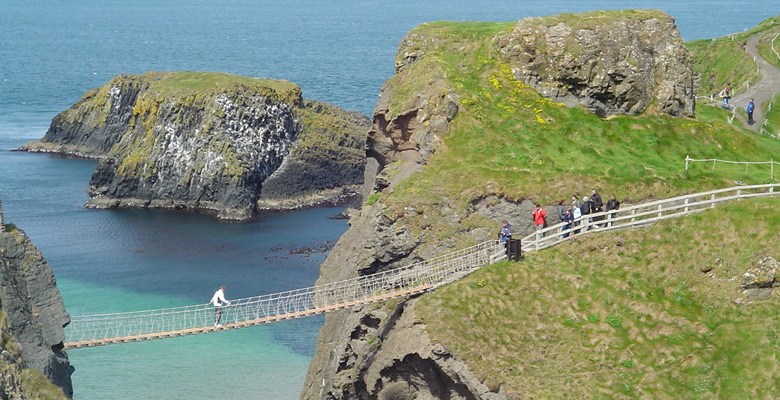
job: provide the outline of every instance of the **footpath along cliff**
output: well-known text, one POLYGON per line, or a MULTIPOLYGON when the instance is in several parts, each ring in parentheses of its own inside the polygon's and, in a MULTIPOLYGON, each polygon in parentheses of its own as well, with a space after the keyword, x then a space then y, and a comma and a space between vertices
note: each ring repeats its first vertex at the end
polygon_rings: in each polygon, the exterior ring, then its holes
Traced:
POLYGON ((61 399, 72 397, 73 391, 70 377, 73 371, 63 347, 65 336, 64 328, 70 321, 50 267, 37 249, 23 232, 11 224, 4 225, 2 209, 0 205, 0 305, 0 399, 61 399))
MULTIPOLYGON (((318 285, 404 266, 496 237, 501 219, 508 219, 517 238, 533 231, 530 215, 535 201, 547 205, 594 188, 623 189, 623 201, 675 195, 691 189, 690 177, 666 160, 683 159, 692 148, 715 154, 733 151, 747 157, 767 157, 767 140, 742 134, 737 127, 694 120, 693 60, 670 17, 662 12, 628 10, 532 18, 513 23, 426 23, 406 34, 396 55, 396 74, 383 85, 368 139, 364 206, 350 218, 350 226, 323 263, 318 285), (723 146, 739 137, 740 148, 723 146), (703 148, 696 143, 719 143, 703 148)), ((551 297, 550 304, 558 304, 594 278, 575 274, 576 256, 563 255, 554 266, 537 271, 529 259, 523 266, 501 265, 501 282, 491 282, 492 275, 443 294, 444 289, 405 300, 327 313, 300 398, 305 399, 489 399, 554 398, 564 392, 573 397, 624 396, 626 384, 606 349, 616 338, 577 339, 577 328, 588 321, 578 308, 595 302, 585 293, 581 301, 550 318, 538 299, 551 297), (552 334, 559 321, 574 321, 562 328, 574 332, 569 343, 552 334), (555 277, 543 282, 527 278, 547 272, 555 277), (548 293, 545 286, 560 283, 561 290, 548 293), (515 302, 514 293, 528 294, 523 303, 515 302), (568 357, 566 348, 581 352, 568 357), (568 272, 556 275, 558 265, 568 272)), ((654 316, 668 323, 660 334, 651 327, 647 336, 665 336, 677 327, 701 329, 699 321, 677 321, 650 306, 654 316)), ((612 242, 597 241, 592 245, 583 242, 577 254, 604 258, 612 242)), ((721 187, 728 182, 712 176, 696 176, 697 188, 721 187)), ((667 383, 663 370, 633 387, 654 388, 667 383)), ((608 325, 589 322, 607 332, 618 324, 611 318, 608 325)), ((616 310, 593 311, 594 322, 616 310)), ((605 304, 615 304, 615 293, 611 293, 605 304)), ((554 207, 547 210, 554 222, 554 207)), ((642 397, 641 390, 627 394, 642 397)))
POLYGON ((251 218, 256 210, 290 209, 343 202, 356 194, 363 178, 365 136, 370 122, 363 114, 343 110, 330 104, 303 99, 298 85, 284 81, 250 78, 218 73, 181 72, 152 72, 142 75, 119 75, 102 87, 89 91, 78 103, 55 117, 45 136, 39 141, 26 144, 20 150, 58 153, 100 160, 87 188, 90 198, 86 207, 99 208, 126 207, 203 210, 215 212, 220 219, 243 220, 251 218))

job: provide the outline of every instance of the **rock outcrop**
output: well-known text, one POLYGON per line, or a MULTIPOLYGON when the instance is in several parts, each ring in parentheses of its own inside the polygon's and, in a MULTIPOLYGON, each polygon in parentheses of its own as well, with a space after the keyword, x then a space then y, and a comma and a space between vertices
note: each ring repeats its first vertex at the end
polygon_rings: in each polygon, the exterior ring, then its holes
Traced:
POLYGON ((118 76, 102 87, 90 91, 77 103, 54 118, 48 132, 40 141, 26 144, 20 150, 58 153, 101 159, 89 184, 90 199, 86 206, 96 208, 131 207, 207 210, 216 212, 219 218, 237 220, 251 219, 260 199, 262 209, 283 209, 338 202, 356 194, 363 177, 365 136, 369 122, 362 114, 345 111, 331 105, 302 99, 300 87, 290 82, 240 77, 226 74, 186 72, 118 76))
MULTIPOLYGON (((432 169, 443 166, 433 164, 447 137, 455 131, 459 109, 469 101, 459 97, 459 85, 464 85, 474 74, 487 76, 491 72, 477 71, 462 81, 453 78, 458 67, 467 68, 465 62, 445 70, 438 61, 426 62, 426 58, 447 57, 452 49, 456 53, 451 59, 471 58, 468 48, 505 57, 494 64, 513 65, 518 75, 508 73, 509 79, 525 81, 520 62, 522 30, 504 30, 487 45, 454 39, 449 49, 442 49, 436 26, 410 32, 398 48, 395 76, 385 83, 377 105, 368 139, 365 195, 369 200, 350 220, 350 228, 335 246, 322 266, 318 285, 400 267, 450 252, 459 244, 480 242, 492 238, 495 233, 488 228, 490 220, 496 228, 502 218, 509 218, 522 229, 521 221, 529 221, 531 202, 522 198, 509 201, 494 195, 475 195, 466 206, 454 204, 456 194, 436 192, 430 206, 402 204, 405 208, 394 208, 371 200, 403 188, 404 180, 424 169, 424 163, 432 169)), ((327 314, 318 339, 317 350, 308 371, 301 399, 504 399, 501 387, 488 387, 468 369, 452 349, 447 349, 429 338, 424 324, 415 317, 416 298, 396 304, 392 311, 370 306, 327 314)), ((592 74, 581 75, 581 87, 556 97, 565 97, 573 93, 598 114, 649 112, 655 103, 657 111, 676 116, 692 115, 693 103, 688 53, 684 49, 671 19, 660 13, 638 12, 642 17, 621 18, 618 11, 602 23, 625 27, 636 39, 625 43, 591 38, 589 53, 608 52, 643 58, 635 76, 633 68, 617 69, 616 55, 590 65, 592 74), (682 52, 676 64, 671 58, 678 50, 682 52), (642 33, 643 27, 659 31, 642 33)), ((536 71, 551 71, 561 67, 557 59, 536 57, 536 71)), ((474 136, 491 127, 480 123, 478 113, 472 112, 475 121, 465 122, 474 136)), ((495 193, 490 182, 486 182, 487 193, 495 193)), ((574 20, 590 18, 586 15, 568 17, 574 20)), ((543 32, 547 27, 540 21, 537 28, 543 32)), ((405 194, 417 190, 407 185, 405 194)), ((575 36, 585 34, 574 28, 575 36)), ((518 28, 530 23, 521 21, 518 28)))
POLYGON ((27 398, 59 398, 72 397, 73 391, 70 376, 73 370, 69 363, 63 345, 65 338, 64 328, 70 321, 50 267, 46 261, 24 233, 13 226, 0 231, 0 335, 2 336, 0 354, 0 398, 22 399, 27 398), (52 383, 60 388, 53 387, 52 383))
POLYGON ((659 11, 641 10, 593 12, 584 14, 565 14, 548 17, 527 18, 519 21, 510 32, 496 37, 495 43, 499 51, 508 59, 517 79, 534 87, 545 96, 571 106, 580 105, 603 117, 618 114, 641 114, 648 110, 677 117, 693 117, 695 100, 693 86, 693 58, 681 39, 673 18, 659 11))

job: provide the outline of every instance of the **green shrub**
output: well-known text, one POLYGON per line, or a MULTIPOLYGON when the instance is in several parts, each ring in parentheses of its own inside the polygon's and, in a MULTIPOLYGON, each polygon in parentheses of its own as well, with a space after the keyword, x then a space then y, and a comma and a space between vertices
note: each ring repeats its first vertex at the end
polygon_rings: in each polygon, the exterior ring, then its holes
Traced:
POLYGON ((611 326, 615 328, 623 327, 622 326, 622 321, 620 317, 618 316, 611 315, 606 317, 605 322, 611 326))

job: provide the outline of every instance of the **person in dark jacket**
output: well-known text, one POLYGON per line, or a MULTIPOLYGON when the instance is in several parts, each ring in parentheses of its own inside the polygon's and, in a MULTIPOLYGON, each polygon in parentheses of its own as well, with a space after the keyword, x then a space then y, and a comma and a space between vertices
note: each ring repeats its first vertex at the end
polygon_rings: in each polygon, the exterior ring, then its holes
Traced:
POLYGON ((583 216, 592 212, 592 204, 588 197, 584 195, 583 200, 580 209, 583 216))
POLYGON ((562 218, 562 221, 564 224, 562 228, 563 235, 561 236, 566 239, 569 235, 569 231, 568 233, 567 230, 571 229, 574 221, 574 215, 573 215, 571 210, 567 209, 566 209, 562 218))
POLYGON ((753 116, 754 108, 755 108, 753 99, 751 98, 746 108, 747 118, 748 116, 748 121, 747 121, 749 125, 753 125, 754 123, 753 116))
POLYGON ((587 215, 592 213, 592 202, 587 196, 583 196, 581 211, 582 217, 582 224, 586 226, 586 230, 590 230, 589 221, 590 220, 587 215))
MULTIPOLYGON (((606 211, 608 212, 616 210, 619 208, 620 202, 616 200, 616 195, 612 194, 607 202, 606 207, 606 211)), ((615 213, 611 213, 609 218, 614 218, 616 214, 615 213)))
MULTIPOLYGON (((592 189, 590 194, 592 194, 590 199, 591 203, 591 213, 598 213, 603 212, 603 202, 601 197, 598 193, 596 189, 592 189)), ((594 217, 594 221, 600 221, 604 219, 603 215, 598 217, 594 217)), ((600 227, 597 224, 596 227, 600 227)))

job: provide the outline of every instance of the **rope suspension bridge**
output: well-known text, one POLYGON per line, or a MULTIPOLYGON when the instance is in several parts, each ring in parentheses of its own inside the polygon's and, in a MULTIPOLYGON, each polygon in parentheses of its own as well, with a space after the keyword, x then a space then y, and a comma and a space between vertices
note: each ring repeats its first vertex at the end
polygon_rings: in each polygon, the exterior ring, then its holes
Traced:
MULTIPOLYGON (((66 330, 67 337, 64 347, 71 349, 176 337, 235 329, 306 317, 346 308, 422 293, 462 278, 484 266, 507 258, 508 251, 504 244, 493 239, 458 251, 400 268, 371 275, 289 291, 235 300, 228 306, 222 308, 222 326, 214 326, 214 307, 207 304, 132 312, 81 316, 74 316, 66 330)), ((524 251, 540 250, 579 236, 599 231, 634 228, 650 225, 657 221, 678 217, 706 210, 721 202, 761 196, 776 196, 780 183, 766 185, 742 186, 677 197, 606 212, 584 216, 577 227, 564 232, 570 233, 569 238, 563 238, 563 224, 554 225, 520 239, 524 251)))

